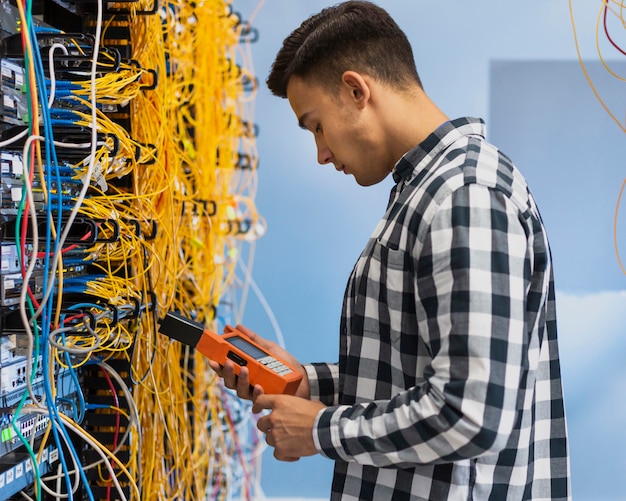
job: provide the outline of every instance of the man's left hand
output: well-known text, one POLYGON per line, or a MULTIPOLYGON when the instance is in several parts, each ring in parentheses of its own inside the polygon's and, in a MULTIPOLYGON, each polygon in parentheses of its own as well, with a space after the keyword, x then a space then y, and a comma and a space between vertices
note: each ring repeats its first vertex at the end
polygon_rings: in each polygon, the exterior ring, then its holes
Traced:
POLYGON ((266 434, 266 443, 274 448, 274 456, 278 459, 284 461, 296 461, 301 457, 313 455, 317 453, 313 439, 313 426, 318 412, 326 406, 318 401, 309 400, 289 395, 276 395, 260 394, 254 399, 253 412, 258 413, 265 409, 272 411, 258 420, 257 426, 260 431, 266 434))

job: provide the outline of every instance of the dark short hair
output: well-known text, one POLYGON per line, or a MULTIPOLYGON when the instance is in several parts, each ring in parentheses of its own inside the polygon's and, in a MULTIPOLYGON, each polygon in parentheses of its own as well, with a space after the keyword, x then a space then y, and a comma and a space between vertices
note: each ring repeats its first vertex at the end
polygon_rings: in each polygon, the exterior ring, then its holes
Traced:
POLYGON ((338 87, 343 73, 348 70, 353 70, 370 76, 384 83, 400 88, 405 88, 411 84, 422 85, 416 69, 412 49, 406 35, 384 9, 368 1, 351 0, 324 9, 306 20, 286 38, 276 57, 266 82, 271 92, 275 95, 283 98, 287 97, 287 86, 292 76, 310 78, 330 89, 338 87))

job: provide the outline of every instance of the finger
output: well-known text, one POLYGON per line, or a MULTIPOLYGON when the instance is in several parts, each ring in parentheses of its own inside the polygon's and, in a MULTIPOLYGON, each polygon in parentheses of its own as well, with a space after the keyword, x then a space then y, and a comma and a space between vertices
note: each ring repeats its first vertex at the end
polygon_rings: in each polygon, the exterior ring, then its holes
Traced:
POLYGON ((236 328, 237 330, 244 333, 247 336, 251 338, 259 338, 258 334, 256 332, 245 326, 237 323, 236 328))
POLYGON ((235 371, 235 367, 234 363, 230 360, 226 360, 222 369, 222 378, 223 376, 225 386, 230 389, 235 389, 237 385, 237 375, 235 371))
POLYGON ((260 396, 264 394, 264 390, 263 390, 262 386, 257 384, 257 385, 254 386, 252 396, 252 400, 254 401, 260 396))
POLYGON ((249 399, 252 397, 252 387, 249 381, 249 371, 247 367, 242 367, 238 376, 236 384, 237 384, 236 388, 237 394, 240 398, 249 399))
POLYGON ((269 417, 265 416, 258 419, 257 424, 257 428, 263 433, 267 433, 271 428, 271 426, 269 422, 269 417))
POLYGON ((274 457, 278 460, 285 462, 294 462, 299 460, 301 458, 297 457, 284 456, 280 455, 275 449, 274 453, 274 457))
POLYGON ((271 432, 272 431, 271 429, 267 431, 265 439, 266 443, 271 447, 275 447, 275 444, 274 439, 271 432))
POLYGON ((223 377, 223 367, 218 363, 212 360, 209 360, 209 365, 214 372, 220 377, 223 377))
POLYGON ((253 341, 257 343, 262 347, 266 349, 270 349, 274 346, 273 342, 265 339, 252 330, 245 326, 240 324, 236 325, 236 329, 244 334, 248 337, 253 341))
POLYGON ((263 409, 273 409, 273 400, 272 396, 266 394, 262 394, 257 396, 257 397, 253 402, 252 412, 256 414, 260 413, 263 409))
POLYGON ((275 350, 276 343, 268 340, 259 335, 254 331, 243 325, 237 324, 235 328, 229 325, 225 326, 225 333, 234 332, 235 330, 240 332, 264 349, 271 353, 275 350))

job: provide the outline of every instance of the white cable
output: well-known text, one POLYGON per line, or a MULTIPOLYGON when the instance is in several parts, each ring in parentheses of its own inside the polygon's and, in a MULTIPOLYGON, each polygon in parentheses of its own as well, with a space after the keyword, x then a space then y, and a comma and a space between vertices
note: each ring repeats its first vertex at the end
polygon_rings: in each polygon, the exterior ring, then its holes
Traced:
POLYGON ((19 494, 28 501, 36 501, 21 490, 19 494))
MULTIPOLYGON (((96 28, 94 36, 93 56, 90 79, 91 88, 90 89, 91 111, 91 151, 89 165, 83 181, 83 185, 74 205, 66 222, 58 244, 58 248, 53 257, 51 269, 55 270, 61 255, 61 250, 66 240, 75 218, 88 190, 93 173, 95 169, 97 141, 97 117, 96 86, 97 64, 99 51, 102 26, 102 0, 98 0, 97 5, 96 28)), ((40 306, 35 313, 33 320, 40 316, 46 303, 54 288, 54 281, 49 281, 48 285, 44 293, 40 306)))
POLYGON ((54 43, 49 50, 49 69, 51 85, 50 90, 50 94, 48 100, 48 108, 50 109, 54 101, 56 89, 56 77, 54 67, 54 51, 60 48, 67 55, 68 53, 67 48, 63 45, 59 43, 54 43))
MULTIPOLYGON (((59 462, 59 473, 55 476, 45 477, 45 480, 50 480, 57 479, 56 491, 54 491, 43 482, 44 478, 42 478, 42 482, 40 482, 41 487, 49 494, 57 499, 66 499, 70 495, 61 493, 61 481, 64 477, 61 469, 62 465, 59 462)), ((80 485, 80 479, 79 466, 74 455, 75 454, 70 454, 74 469, 68 471, 69 474, 74 476, 74 483, 72 487, 72 493, 76 493, 80 485)), ((36 413, 42 414, 50 417, 48 409, 41 409, 35 410, 28 408, 36 413)), ((69 438, 66 434, 62 433, 61 436, 64 442, 69 446, 68 442, 69 438)), ((50 419, 50 426, 54 426, 53 421, 50 419)))
MULTIPOLYGON (((285 349, 285 343, 283 335, 277 320, 270 306, 262 292, 251 275, 246 275, 246 282, 250 284, 250 286, 261 303, 272 325, 277 338, 278 344, 285 349)), ((238 265, 241 266, 245 273, 247 271, 247 267, 238 259, 238 265)))
MULTIPOLYGON (((56 490, 57 493, 62 493, 61 492, 62 479, 63 477, 62 470, 62 466, 60 462, 59 463, 57 467, 56 490)), ((62 496, 61 494, 60 494, 56 496, 57 501, 59 501, 62 496)), ((47 486, 43 489, 45 490, 49 493, 51 492, 47 490, 47 486)), ((43 481, 40 485, 44 486, 43 481)))
MULTIPOLYGON (((32 355, 34 342, 33 333, 31 329, 31 323, 26 310, 26 297, 31 277, 37 260, 34 255, 30 260, 25 274, 23 277, 23 285, 20 294, 19 309, 22 322, 26 334, 27 346, 27 388, 33 404, 45 408, 45 402, 43 399, 40 403, 35 396, 31 385, 32 355)), ((39 236, 38 235, 37 214, 36 214, 32 188, 29 182, 25 182, 24 184, 28 201, 32 235, 32 247, 35 254, 38 247, 39 236)), ((42 141, 44 138, 40 136, 30 136, 26 141, 23 150, 23 158, 28 158, 28 154, 32 142, 37 140, 42 141)), ((22 256, 22 261, 26 257, 22 256)))
POLYGON ((95 340, 94 345, 83 348, 69 347, 66 345, 56 341, 56 336, 68 332, 75 332, 81 336, 86 336, 86 333, 77 331, 76 326, 62 327, 51 331, 48 336, 48 343, 60 351, 67 352, 74 355, 83 355, 87 356, 101 346, 102 342, 102 338, 85 322, 84 327, 95 340))
POLYGON ((8 139, 4 141, 0 141, 0 148, 3 148, 10 145, 24 137, 28 134, 28 130, 26 127, 24 130, 11 138, 8 139))
MULTIPOLYGON (((109 459, 105 453, 97 443, 93 440, 91 436, 67 417, 66 415, 60 414, 61 417, 75 434, 81 438, 97 452, 101 456, 119 495, 123 501, 128 501, 121 486, 109 459)), ((37 413, 39 413, 50 416, 48 410, 29 406, 27 410, 37 413)), ((136 490, 136 485, 132 482, 132 478, 129 478, 129 480, 136 490)), ((113 456, 111 452, 107 451, 111 456, 113 456)), ((74 471, 78 474, 78 468, 74 471)), ((64 435, 64 440, 68 439, 64 435)))

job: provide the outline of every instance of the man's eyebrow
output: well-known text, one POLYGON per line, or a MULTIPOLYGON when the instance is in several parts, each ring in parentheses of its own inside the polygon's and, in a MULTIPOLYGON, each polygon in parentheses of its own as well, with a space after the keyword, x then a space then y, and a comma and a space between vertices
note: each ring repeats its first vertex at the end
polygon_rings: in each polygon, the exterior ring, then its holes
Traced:
POLYGON ((305 122, 307 119, 309 115, 309 112, 305 112, 298 120, 298 125, 301 129, 308 130, 305 124, 305 122))

